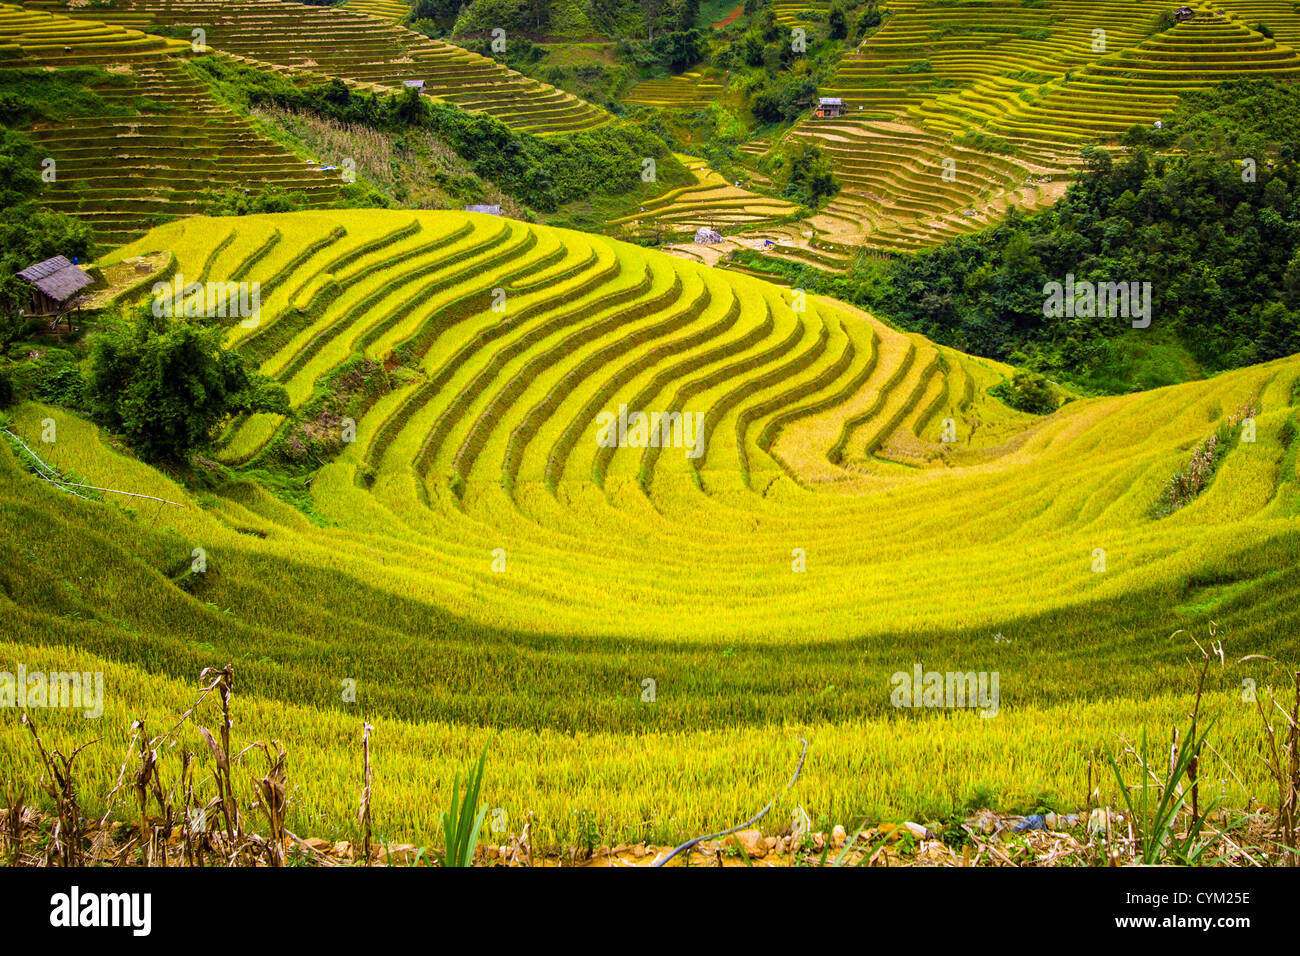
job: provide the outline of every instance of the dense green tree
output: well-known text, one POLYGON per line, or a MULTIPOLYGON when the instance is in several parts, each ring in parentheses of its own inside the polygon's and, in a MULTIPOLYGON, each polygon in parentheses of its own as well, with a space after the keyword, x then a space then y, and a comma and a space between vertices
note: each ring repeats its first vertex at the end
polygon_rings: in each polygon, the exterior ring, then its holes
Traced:
POLYGON ((112 323, 93 336, 85 398, 96 419, 125 437, 129 444, 147 460, 182 463, 209 443, 220 422, 237 413, 258 411, 285 414, 289 410, 284 388, 248 368, 238 354, 223 347, 224 329, 179 319, 170 321, 155 318, 146 308, 133 324, 112 323))
POLYGON ((846 12, 840 4, 836 3, 832 6, 828 16, 829 37, 833 40, 841 40, 846 38, 848 34, 848 25, 846 12))
POLYGON ((855 36, 860 39, 866 32, 878 28, 883 23, 883 16, 875 0, 868 0, 868 2, 858 17, 855 28, 855 36))
POLYGON ((783 196, 814 208, 822 199, 830 197, 838 191, 839 185, 834 177, 829 163, 819 147, 804 140, 798 140, 793 147, 782 153, 777 170, 777 180, 783 184, 783 196))

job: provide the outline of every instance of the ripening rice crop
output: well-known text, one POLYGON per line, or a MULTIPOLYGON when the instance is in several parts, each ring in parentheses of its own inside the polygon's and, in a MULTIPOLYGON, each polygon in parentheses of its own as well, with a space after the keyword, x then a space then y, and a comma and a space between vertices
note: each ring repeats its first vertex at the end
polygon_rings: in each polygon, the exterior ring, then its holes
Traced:
MULTIPOLYGON (((887 5, 890 13, 881 26, 843 56, 819 95, 842 99, 844 114, 802 119, 793 135, 823 148, 843 188, 812 226, 836 266, 845 264, 846 254, 832 244, 904 251, 931 245, 998 220, 1010 204, 1029 209, 1055 200, 1083 145, 1110 143, 1133 124, 1151 124, 1173 108, 1180 94, 1239 78, 1293 78, 1300 74, 1299 35, 1290 5, 1262 0, 1224 0, 1167 29, 1159 30, 1157 18, 1174 8, 1158 0, 1048 0, 1031 4, 977 0, 905 0, 887 5), (1272 36, 1254 28, 1265 21, 1272 36)), ((799 242, 776 255, 806 261, 799 242)), ((788 8, 782 22, 794 29, 798 11, 788 8)))
MULTIPOLYGON (((1147 727, 1162 735, 1188 708, 1187 629, 1202 639, 1213 620, 1228 652, 1208 702, 1219 716, 1211 775, 1233 799, 1265 795, 1242 678, 1270 681, 1262 663, 1234 664, 1245 653, 1293 655, 1300 572, 1300 497, 1291 420, 1300 359, 1284 360, 1150 393, 1072 401, 1045 418, 1015 412, 987 394, 1010 370, 906 334, 847 306, 611 240, 489 216, 453 212, 335 211, 169 223, 114 256, 170 250, 183 275, 260 281, 263 307, 254 328, 229 322, 229 344, 287 386, 299 420, 262 416, 231 422, 215 455, 225 462, 270 467, 295 435, 338 436, 311 479, 306 513, 251 480, 194 492, 129 456, 106 435, 61 410, 27 403, 14 412, 12 429, 50 465, 146 498, 82 502, 37 480, 0 444, 2 660, 105 671, 103 724, 55 711, 39 715, 55 741, 107 736, 86 758, 87 793, 109 790, 133 716, 160 723, 181 710, 203 665, 236 664, 238 735, 283 740, 297 784, 291 826, 328 836, 354 827, 360 720, 376 724, 378 826, 392 839, 430 839, 452 778, 489 742, 487 797, 517 831, 530 811, 545 839, 572 840, 577 813, 590 813, 605 842, 671 838, 737 822, 768 799, 806 736, 812 744, 806 775, 777 812, 851 824, 863 815, 943 812, 983 787, 1015 805, 1052 792, 1066 806, 1082 803, 1089 755, 1147 727), (998 713, 892 707, 891 677, 916 668, 1000 674, 998 713), (1196 499, 1164 519, 1150 514, 1169 479, 1233 411, 1253 406, 1253 442, 1238 425, 1214 478, 1196 499), (366 367, 377 386, 347 426, 311 404, 345 367, 366 367)), ((28 777, 33 767, 11 715, 3 717, 4 746, 28 777)))

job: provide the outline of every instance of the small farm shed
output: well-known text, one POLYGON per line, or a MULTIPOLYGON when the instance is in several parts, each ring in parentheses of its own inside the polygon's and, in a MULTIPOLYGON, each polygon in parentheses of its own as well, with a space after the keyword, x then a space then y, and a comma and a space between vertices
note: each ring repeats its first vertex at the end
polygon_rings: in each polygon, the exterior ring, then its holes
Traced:
POLYGON ((32 265, 18 272, 16 276, 32 287, 30 315, 59 315, 76 303, 77 292, 94 283, 92 277, 62 256, 56 256, 32 265))
POLYGON ((818 103, 815 115, 820 118, 832 118, 842 116, 845 112, 841 97, 820 97, 818 103))
POLYGON ((500 205, 495 204, 491 205, 468 205, 464 207, 465 211, 499 216, 502 215, 502 210, 500 205))
POLYGON ((1175 16, 1178 22, 1183 22, 1195 18, 1195 13, 1190 7, 1184 6, 1180 6, 1175 12, 1175 16))
POLYGON ((403 81, 403 85, 409 88, 413 88, 417 90, 423 91, 425 82, 426 81, 422 80, 407 80, 403 81))

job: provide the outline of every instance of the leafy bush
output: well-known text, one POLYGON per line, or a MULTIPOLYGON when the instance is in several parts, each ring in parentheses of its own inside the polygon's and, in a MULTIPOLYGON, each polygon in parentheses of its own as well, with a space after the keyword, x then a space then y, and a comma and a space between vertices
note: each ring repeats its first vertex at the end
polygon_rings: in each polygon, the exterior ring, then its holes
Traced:
POLYGON ((1000 399, 1013 408, 1031 414, 1049 414, 1057 409, 1060 405, 1055 389, 1043 374, 1028 372, 1018 372, 1008 381, 1004 381, 990 389, 989 393, 1000 399))
POLYGON ((85 384, 78 366, 71 353, 51 354, 58 350, 50 350, 37 378, 35 392, 38 399, 45 402, 73 408, 81 405, 85 384))
POLYGON ((301 192, 288 192, 282 187, 271 184, 255 193, 249 191, 232 188, 221 190, 208 190, 204 198, 203 213, 210 216, 238 216, 265 213, 277 213, 297 211, 307 207, 308 203, 306 195, 301 192))
POLYGON ((423 29, 418 30, 430 36, 443 36, 453 28, 462 5, 461 0, 415 0, 407 25, 415 30, 417 24, 429 24, 436 32, 430 33, 423 29))

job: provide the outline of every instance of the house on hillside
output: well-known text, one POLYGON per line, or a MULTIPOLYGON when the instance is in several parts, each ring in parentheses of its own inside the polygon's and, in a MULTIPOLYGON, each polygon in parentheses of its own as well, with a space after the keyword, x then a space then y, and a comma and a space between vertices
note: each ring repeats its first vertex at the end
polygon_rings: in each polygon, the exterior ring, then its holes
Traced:
POLYGON ((29 314, 37 316, 53 315, 57 318, 79 303, 80 291, 94 283, 94 279, 63 256, 57 256, 34 264, 17 273, 17 277, 31 287, 31 301, 29 314))
POLYGON ((468 205, 464 207, 464 211, 500 216, 502 212, 501 206, 496 204, 488 205, 468 205))
POLYGON ((1175 17, 1178 22, 1184 22, 1192 19, 1195 17, 1195 13, 1190 7, 1184 6, 1180 6, 1175 12, 1175 17))
POLYGON ((406 87, 415 89, 422 92, 424 88, 425 81, 421 79, 422 80, 407 80, 403 81, 403 85, 406 87))
POLYGON ((815 114, 819 118, 833 118, 842 116, 845 112, 841 97, 820 97, 818 103, 815 114))

